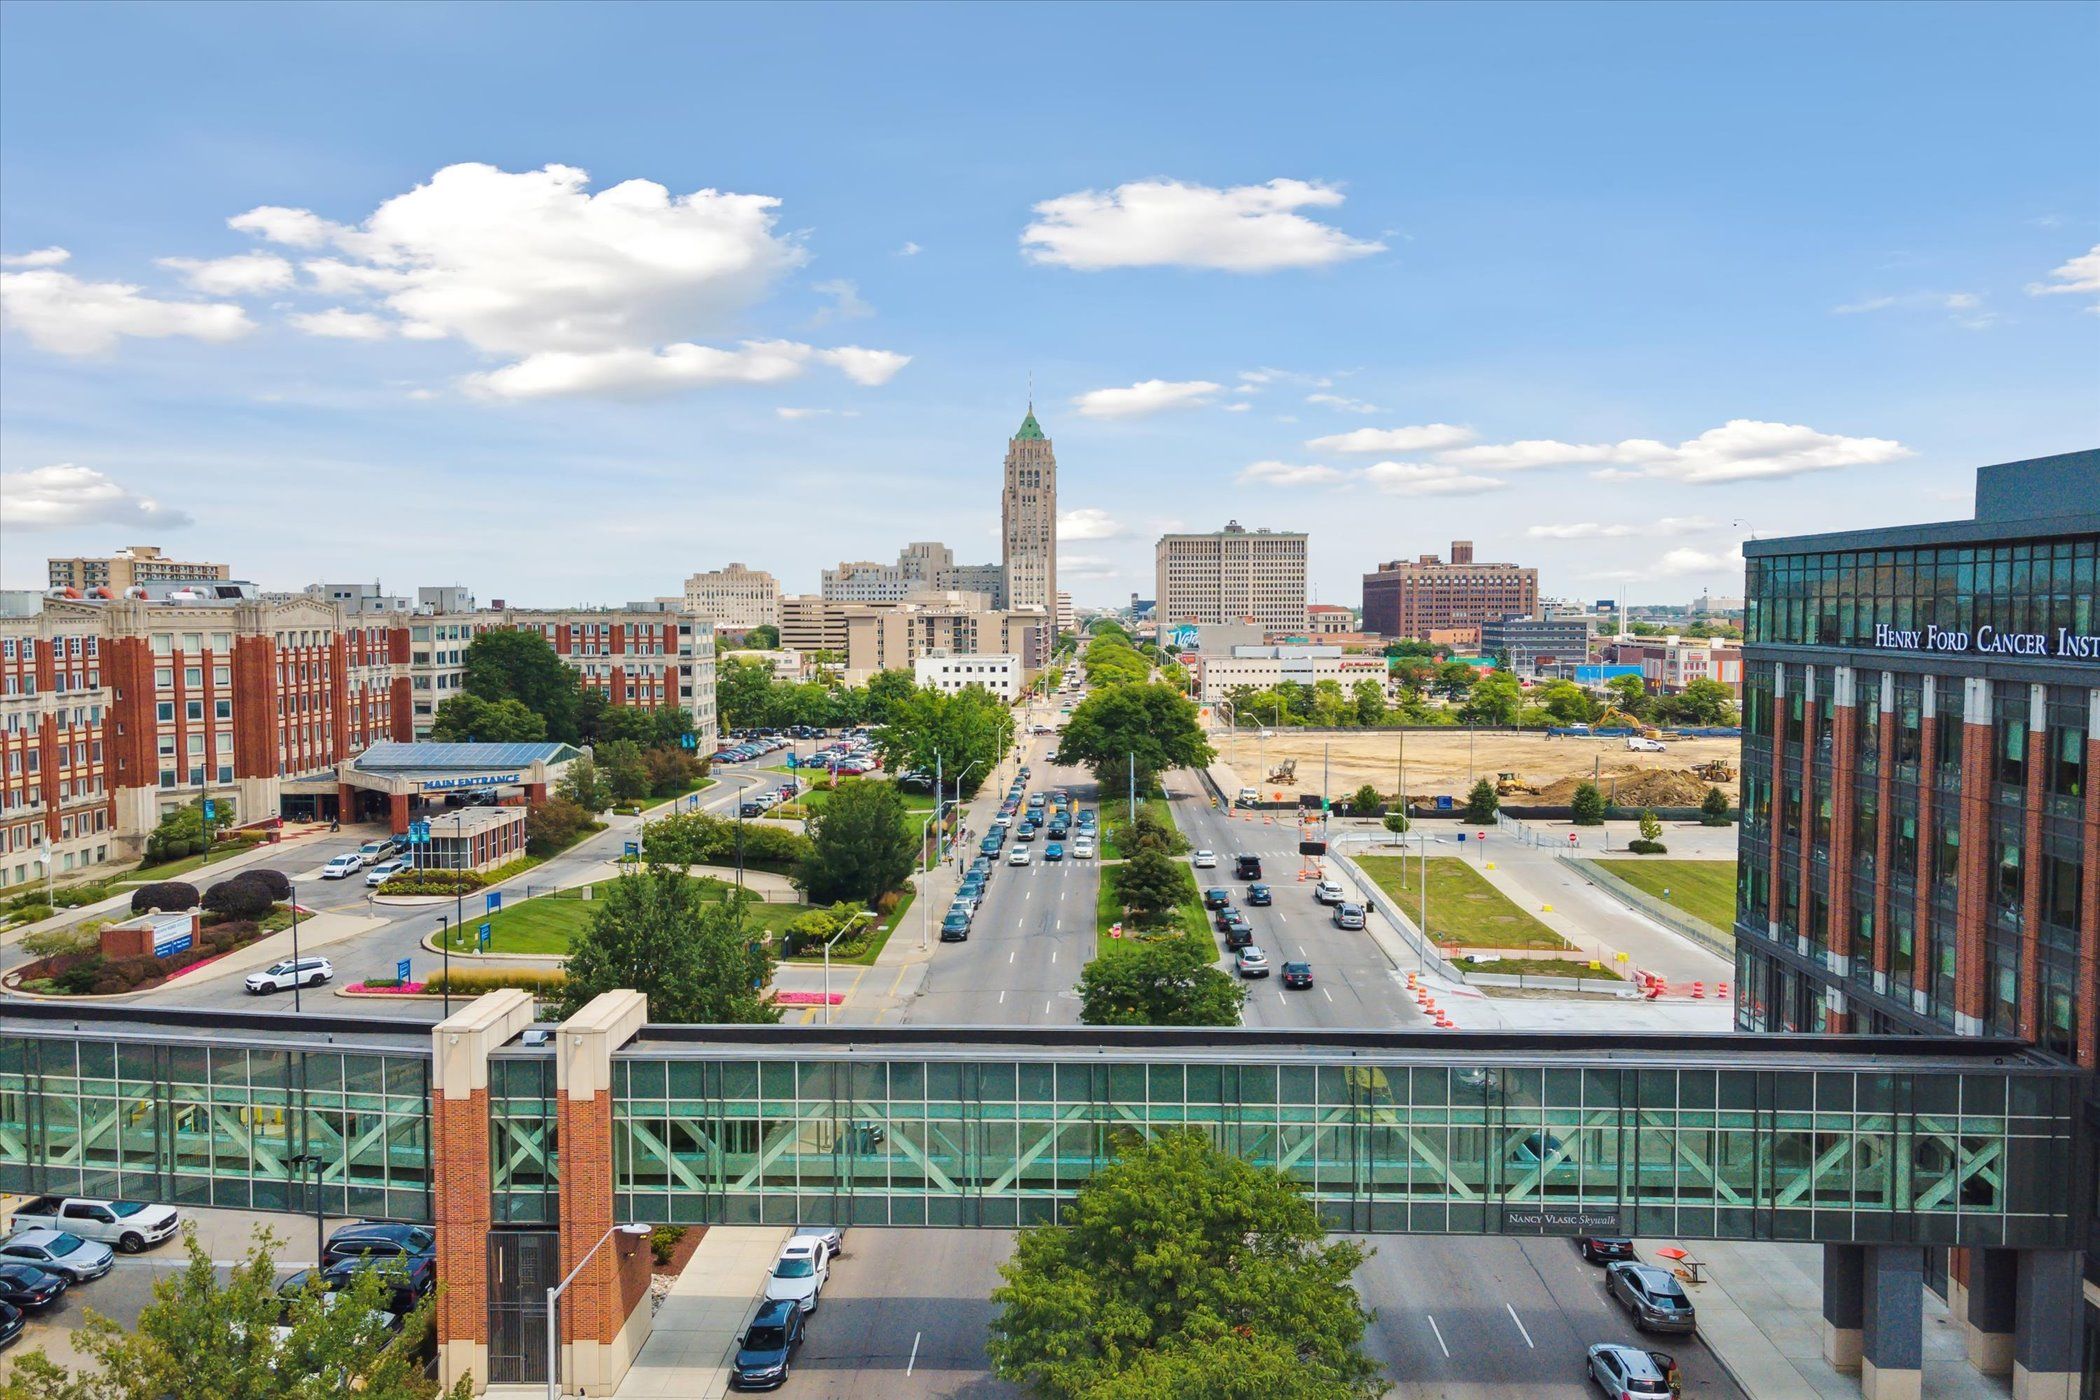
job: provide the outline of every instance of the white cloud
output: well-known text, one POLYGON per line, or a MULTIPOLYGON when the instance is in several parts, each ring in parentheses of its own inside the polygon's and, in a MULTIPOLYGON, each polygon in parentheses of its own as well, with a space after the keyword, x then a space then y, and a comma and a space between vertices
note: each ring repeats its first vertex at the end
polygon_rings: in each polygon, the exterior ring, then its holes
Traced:
POLYGON ((296 247, 319 248, 348 232, 344 227, 306 210, 274 206, 260 206, 227 220, 228 227, 236 231, 248 233, 270 242, 296 247))
POLYGON ((545 352, 490 372, 468 376, 464 387, 480 396, 505 399, 531 399, 590 394, 637 398, 689 388, 733 384, 770 384, 796 379, 813 363, 832 365, 858 384, 879 386, 910 360, 908 356, 853 347, 825 350, 789 341, 747 341, 734 351, 682 342, 659 349, 619 349, 596 352, 545 352))
POLYGON ((1383 493, 1407 496, 1461 496, 1482 494, 1501 489, 1507 484, 1497 479, 1466 474, 1459 468, 1435 463, 1383 461, 1363 469, 1362 476, 1370 484, 1383 493))
POLYGON ((1107 388, 1090 391, 1077 396, 1071 402, 1078 413, 1086 417, 1104 419, 1136 417, 1172 409, 1196 407, 1208 402, 1223 386, 1207 381, 1172 382, 1153 379, 1137 382, 1126 388, 1107 388))
POLYGON ((1306 445, 1314 450, 1356 453, 1432 451, 1456 446, 1471 440, 1475 434, 1469 429, 1448 424, 1436 423, 1389 429, 1362 428, 1346 433, 1315 438, 1306 445))
POLYGON ((1235 402, 1223 405, 1223 411, 1234 413, 1249 412, 1254 405, 1246 402, 1235 402))
POLYGON ((897 251, 896 255, 902 257, 916 256, 923 251, 921 245, 911 241, 906 241, 897 251))
POLYGON ((1744 560, 1739 545, 1719 552, 1685 548, 1670 549, 1646 567, 1604 571, 1590 574, 1585 577, 1615 581, 1639 581, 1653 579, 1724 575, 1740 578, 1744 567, 1744 560))
MULTIPOLYGON (((2085 252, 2071 258, 2050 273, 2051 282, 2028 283, 2026 290, 2030 295, 2078 294, 2100 293, 2100 243, 2085 252)), ((2096 300, 2087 310, 2100 313, 2100 300, 2096 300)))
POLYGON ((1889 310, 1921 309, 1946 311, 1955 324, 1968 329, 1982 329, 1999 322, 1996 313, 1984 310, 1981 295, 1965 292, 1918 291, 1904 294, 1875 296, 1834 307, 1831 314, 1854 315, 1889 310))
POLYGON ((1912 455, 1910 449, 1893 440, 1826 434, 1804 426, 1738 419, 1674 446, 1650 439, 1629 439, 1613 444, 1574 444, 1548 440, 1527 440, 1444 451, 1437 455, 1442 463, 1496 472, 1581 464, 1601 466, 1594 477, 1610 482, 1662 477, 1697 484, 1789 477, 1809 472, 1882 464, 1912 455))
POLYGON ((1440 459, 1446 462, 1495 470, 1522 470, 1540 467, 1613 461, 1615 450, 1611 445, 1577 445, 1548 440, 1522 440, 1506 444, 1477 446, 1441 452, 1440 459))
POLYGON ((88 355, 110 350, 122 337, 159 338, 178 336, 213 342, 231 341, 252 331, 255 325, 240 306, 224 303, 170 301, 147 297, 138 286, 113 282, 87 282, 46 265, 20 272, 0 273, 0 315, 42 349, 65 355, 88 355))
POLYGON ((52 246, 22 254, 0 255, 0 267, 41 268, 61 265, 70 259, 70 252, 62 247, 52 246))
POLYGON ((1126 533, 1122 525, 1104 510, 1096 508, 1078 508, 1059 515, 1057 525, 1058 539, 1063 540, 1100 540, 1120 537, 1126 533))
POLYGON ((312 313, 295 314, 288 317, 289 323, 302 332, 318 337, 372 341, 387 339, 393 332, 394 327, 382 317, 338 307, 312 313))
POLYGON ((1310 404, 1332 407, 1341 411, 1364 414, 1384 412, 1381 406, 1343 396, 1324 392, 1307 395, 1306 402, 1310 404))
POLYGON ((1292 464, 1274 460, 1265 460, 1250 464, 1239 473, 1237 479, 1241 484, 1262 484, 1288 487, 1336 484, 1346 480, 1346 474, 1338 469, 1318 464, 1292 464))
POLYGON ((1718 528, 1718 522, 1702 516, 1665 517, 1637 522, 1574 522, 1533 525, 1527 528, 1527 534, 1534 538, 1572 540, 1650 536, 1660 533, 1690 533, 1718 528))
POLYGON ((291 286, 294 280, 293 266, 283 258, 267 253, 247 253, 211 260, 171 257, 157 259, 157 265, 181 272, 190 287, 210 295, 233 296, 257 294, 291 286))
POLYGON ((812 318, 814 323, 820 324, 831 319, 857 319, 874 315, 874 308, 859 296, 856 282, 841 278, 812 284, 812 290, 835 299, 833 305, 822 309, 812 318))
POLYGON ((1251 371, 1241 371, 1237 377, 1243 384, 1234 391, 1240 393, 1254 393, 1261 386, 1280 383, 1296 384, 1315 389, 1325 389, 1333 386, 1333 378, 1270 367, 1262 367, 1251 371))
POLYGON ((1266 272, 1284 268, 1324 266, 1385 250, 1382 243, 1357 239, 1295 211, 1304 208, 1333 208, 1345 197, 1329 185, 1286 179, 1223 189, 1156 179, 1125 184, 1106 192, 1087 190, 1037 203, 1038 221, 1025 227, 1021 239, 1025 255, 1035 262, 1081 270, 1149 266, 1205 267, 1241 272, 1266 272))
POLYGON ((88 525, 178 527, 192 523, 188 515, 132 493, 99 471, 67 463, 47 466, 18 473, 0 473, 0 525, 11 530, 36 530, 88 525))

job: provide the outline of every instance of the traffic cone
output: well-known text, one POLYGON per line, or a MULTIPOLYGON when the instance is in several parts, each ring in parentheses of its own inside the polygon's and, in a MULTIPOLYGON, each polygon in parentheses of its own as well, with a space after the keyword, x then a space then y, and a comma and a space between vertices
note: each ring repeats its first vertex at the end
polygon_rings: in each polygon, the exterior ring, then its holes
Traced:
POLYGON ((1729 988, 1726 982, 1717 983, 1716 994, 1717 999, 1728 999, 1729 995, 1729 988))
POLYGON ((1691 994, 1693 999, 1705 999, 1705 994, 1703 982, 1695 981, 1692 985, 1692 992, 1691 994))

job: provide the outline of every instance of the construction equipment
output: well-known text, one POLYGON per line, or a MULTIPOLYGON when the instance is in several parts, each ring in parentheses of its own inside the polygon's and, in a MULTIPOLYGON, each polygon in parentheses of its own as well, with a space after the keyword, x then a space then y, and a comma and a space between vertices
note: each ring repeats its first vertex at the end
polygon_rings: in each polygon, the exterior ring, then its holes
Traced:
POLYGON ((1505 796, 1522 794, 1527 795, 1538 795, 1540 790, 1537 786, 1521 782, 1514 772, 1502 772, 1497 774, 1496 789, 1499 795, 1505 796))
POLYGON ((1269 771, 1268 782, 1295 785, 1296 759, 1288 759, 1281 762, 1269 771))
POLYGON ((1637 737, 1649 739, 1660 738, 1661 731, 1655 726, 1648 724, 1619 708, 1614 707, 1607 710, 1595 723, 1594 727, 1599 730, 1618 728, 1630 728, 1637 737))
POLYGON ((1734 781, 1737 775, 1736 768, 1725 759, 1717 758, 1698 765, 1692 769, 1693 774, 1706 782, 1717 783, 1734 781))

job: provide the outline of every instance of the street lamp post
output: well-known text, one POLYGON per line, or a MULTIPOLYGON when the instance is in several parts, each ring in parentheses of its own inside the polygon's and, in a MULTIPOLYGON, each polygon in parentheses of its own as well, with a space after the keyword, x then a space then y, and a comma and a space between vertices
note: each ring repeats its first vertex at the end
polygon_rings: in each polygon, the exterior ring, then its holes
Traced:
POLYGON ((830 966, 830 957, 832 945, 852 930, 856 923, 865 918, 875 917, 875 911, 861 910, 852 915, 843 927, 826 941, 823 947, 824 973, 825 1023, 832 1024, 832 1012, 830 966))
POLYGON ((599 1239, 560 1283, 548 1289, 546 1295, 546 1327, 548 1374, 547 1392, 548 1400, 561 1400, 560 1359, 557 1323, 557 1304, 560 1296, 605 1243, 616 1235, 647 1236, 650 1226, 638 1223, 613 1226, 599 1239))
MULTIPOLYGON (((930 887, 933 867, 923 870, 919 899, 922 905, 922 926, 921 953, 930 948, 930 887)), ((932 824, 938 820, 942 811, 941 799, 937 797, 935 809, 922 822, 921 851, 926 849, 932 824)))
POLYGON ((299 1168, 301 1184, 307 1184, 307 1168, 312 1167, 311 1193, 316 1225, 316 1272, 323 1268, 325 1251, 325 1209, 320 1189, 322 1171, 325 1165, 324 1159, 313 1153, 301 1153, 286 1159, 287 1165, 299 1168))
POLYGON ((440 947, 443 972, 443 981, 444 1015, 449 1018, 450 1008, 449 950, 451 939, 451 933, 448 916, 439 914, 440 932, 440 947))
MULTIPOLYGON (((962 788, 963 780, 971 770, 980 765, 982 760, 973 760, 958 776, 954 805, 959 809, 962 804, 962 788)), ((959 838, 952 845, 956 855, 956 864, 959 871, 963 867, 963 851, 960 836, 966 833, 959 827, 959 838)))
POLYGON ((302 978, 298 975, 297 966, 299 959, 299 905, 296 885, 288 881, 290 888, 291 929, 294 970, 293 982, 295 1015, 301 1010, 300 989, 302 978))

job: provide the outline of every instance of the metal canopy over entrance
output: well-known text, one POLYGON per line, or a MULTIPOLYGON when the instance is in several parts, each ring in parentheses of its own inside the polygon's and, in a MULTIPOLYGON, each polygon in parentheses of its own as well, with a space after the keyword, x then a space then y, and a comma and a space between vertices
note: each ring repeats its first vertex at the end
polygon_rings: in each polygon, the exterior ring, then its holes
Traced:
MULTIPOLYGON (((610 1143, 553 1142, 559 1107, 549 1049, 510 1046, 488 1060, 492 1218, 527 1226, 557 1219, 562 1159, 607 1154, 617 1218, 666 1223, 833 1221, 1002 1228, 1050 1219, 1126 1136, 1189 1126, 1229 1151, 1302 1180, 1337 1230, 1469 1234, 1617 1232, 1681 1237, 2066 1248, 2082 1238, 2084 1193, 2074 1190, 2080 1073, 2008 1042, 1903 1038, 1114 1030, 648 1027, 612 1055, 610 1143)), ((117 1194, 268 1209, 312 1209, 285 1161, 318 1143, 331 1160, 320 1185, 328 1210, 428 1218, 431 1175, 428 1024, 253 1014, 79 1010, 37 1005, 0 1033, 0 1189, 117 1194)))

